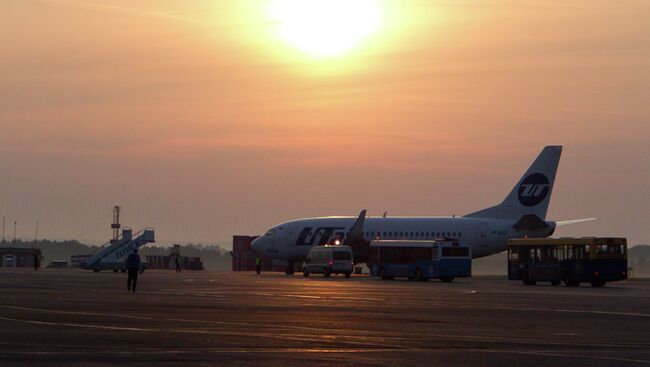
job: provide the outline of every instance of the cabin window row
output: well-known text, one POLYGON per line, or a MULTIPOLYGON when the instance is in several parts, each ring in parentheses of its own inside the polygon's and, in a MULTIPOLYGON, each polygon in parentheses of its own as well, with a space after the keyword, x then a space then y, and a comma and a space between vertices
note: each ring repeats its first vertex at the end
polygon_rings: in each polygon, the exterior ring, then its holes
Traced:
POLYGON ((458 238, 462 237, 461 232, 389 232, 380 232, 371 231, 367 232, 364 232, 364 237, 369 238, 375 238, 375 236, 382 238, 390 237, 405 238, 403 237, 418 238, 440 238, 445 237, 458 238))

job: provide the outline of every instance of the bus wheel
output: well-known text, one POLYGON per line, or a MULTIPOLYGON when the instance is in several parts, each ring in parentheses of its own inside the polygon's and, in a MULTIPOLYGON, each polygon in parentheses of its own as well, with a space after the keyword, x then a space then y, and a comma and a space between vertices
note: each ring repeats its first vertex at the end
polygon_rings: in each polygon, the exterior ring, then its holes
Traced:
POLYGON ((323 272, 323 276, 327 278, 329 278, 331 274, 331 273, 330 269, 325 268, 323 272))
POLYGON ((386 280, 389 278, 387 277, 386 277, 384 268, 382 268, 384 267, 380 268, 379 273, 379 277, 380 275, 381 279, 386 280))
POLYGON ((561 282, 558 280, 553 280, 552 282, 551 280, 551 285, 554 286, 558 286, 561 282))
POLYGON ((427 280, 427 279, 423 277, 422 272, 420 268, 417 268, 415 274, 415 278, 419 281, 423 281, 427 280))
POLYGON ((289 264, 285 270, 285 274, 288 275, 293 275, 294 273, 294 271, 293 264, 289 264))
POLYGON ((592 281, 591 283, 592 287, 600 287, 604 286, 605 282, 601 281, 592 281))
POLYGON ((305 277, 309 277, 310 274, 308 270, 307 269, 303 269, 303 276, 305 277))
POLYGON ((345 273, 345 278, 350 278, 351 274, 352 273, 345 273))
POLYGON ((523 279, 522 281, 524 285, 536 285, 536 280, 533 278, 526 275, 523 279))
POLYGON ((443 282, 452 282, 454 279, 454 277, 442 277, 441 280, 443 282))
POLYGON ((394 277, 388 276, 386 276, 386 273, 384 267, 380 268, 379 274, 382 280, 392 280, 393 278, 394 277))

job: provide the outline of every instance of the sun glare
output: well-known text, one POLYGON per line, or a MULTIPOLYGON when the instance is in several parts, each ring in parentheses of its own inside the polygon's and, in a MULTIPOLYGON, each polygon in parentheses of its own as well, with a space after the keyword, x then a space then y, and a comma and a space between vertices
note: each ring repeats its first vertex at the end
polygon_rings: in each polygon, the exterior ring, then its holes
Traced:
POLYGON ((336 57, 352 49, 365 39, 378 30, 381 23, 381 16, 380 7, 377 0, 277 0, 272 3, 270 10, 270 17, 275 24, 279 37, 304 52, 316 57, 336 57))

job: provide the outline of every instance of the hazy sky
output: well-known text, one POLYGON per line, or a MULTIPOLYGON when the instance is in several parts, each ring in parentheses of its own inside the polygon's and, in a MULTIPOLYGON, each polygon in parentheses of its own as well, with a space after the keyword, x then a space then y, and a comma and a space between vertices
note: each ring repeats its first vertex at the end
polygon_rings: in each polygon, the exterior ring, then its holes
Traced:
MULTIPOLYGON (((277 19, 269 16, 273 1, 159 1, 7 0, 0 2, 0 214, 7 216, 9 238, 16 219, 19 237, 33 238, 35 221, 40 220, 40 237, 101 242, 109 238, 112 205, 123 205, 123 223, 134 227, 155 226, 160 243, 196 241, 229 245, 231 234, 259 234, 278 222, 305 216, 355 215, 365 207, 373 215, 462 215, 500 202, 545 144, 565 145, 548 219, 562 220, 595 216, 599 221, 560 229, 558 235, 622 235, 634 243, 650 242, 650 1, 378 1, 380 22, 376 31, 342 54, 323 58, 298 50, 279 36, 277 19)), ((334 22, 324 28, 340 29, 334 22)))

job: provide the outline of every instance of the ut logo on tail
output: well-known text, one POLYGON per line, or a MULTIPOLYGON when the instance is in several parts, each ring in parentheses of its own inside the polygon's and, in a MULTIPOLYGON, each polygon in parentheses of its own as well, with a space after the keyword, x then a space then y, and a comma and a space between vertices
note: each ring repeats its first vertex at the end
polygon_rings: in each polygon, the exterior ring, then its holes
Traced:
POLYGON ((548 195, 551 186, 547 177, 540 173, 533 173, 525 178, 520 185, 518 192, 518 198, 521 204, 527 207, 535 206, 543 201, 548 195))

